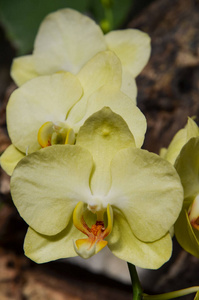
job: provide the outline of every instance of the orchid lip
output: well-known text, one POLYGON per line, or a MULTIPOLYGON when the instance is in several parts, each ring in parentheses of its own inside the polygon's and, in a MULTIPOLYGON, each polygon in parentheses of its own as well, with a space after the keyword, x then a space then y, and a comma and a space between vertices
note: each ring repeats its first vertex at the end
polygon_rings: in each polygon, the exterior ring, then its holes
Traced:
POLYGON ((75 133, 73 129, 68 126, 68 124, 62 122, 58 122, 54 123, 50 121, 43 123, 38 132, 38 141, 41 147, 44 148, 52 145, 59 144, 68 144, 73 145, 75 142, 75 133))
POLYGON ((108 204, 107 209, 107 219, 108 223, 106 228, 103 219, 105 210, 95 213, 97 214, 97 218, 96 223, 89 227, 84 219, 83 215, 84 211, 84 204, 83 202, 79 202, 76 206, 76 207, 73 214, 73 222, 76 228, 86 235, 87 235, 88 238, 83 239, 79 239, 75 241, 74 242, 74 248, 78 255, 84 258, 88 258, 96 254, 106 246, 108 242, 104 240, 111 232, 112 228, 112 210, 110 206, 108 204))

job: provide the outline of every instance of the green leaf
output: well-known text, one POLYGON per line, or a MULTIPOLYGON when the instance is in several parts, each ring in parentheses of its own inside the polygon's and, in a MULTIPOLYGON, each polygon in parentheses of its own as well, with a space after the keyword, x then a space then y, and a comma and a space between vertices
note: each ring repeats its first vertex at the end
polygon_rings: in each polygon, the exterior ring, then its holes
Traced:
POLYGON ((44 17, 49 13, 62 8, 68 7, 73 8, 80 11, 85 11, 89 4, 90 0, 39 0, 1 0, 0 5, 0 21, 5 28, 9 39, 11 40, 17 49, 18 55, 26 54, 32 50, 34 40, 40 24, 44 17))

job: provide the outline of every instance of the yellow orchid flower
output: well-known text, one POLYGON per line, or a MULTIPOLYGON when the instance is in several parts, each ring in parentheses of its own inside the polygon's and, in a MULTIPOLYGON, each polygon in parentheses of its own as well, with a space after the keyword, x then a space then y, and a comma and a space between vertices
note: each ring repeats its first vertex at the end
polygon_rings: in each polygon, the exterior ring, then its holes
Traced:
POLYGON ((186 251, 199 258, 199 174, 199 137, 195 137, 190 139, 184 146, 181 151, 176 161, 175 166, 178 173, 180 177, 184 190, 184 199, 183 208, 177 221, 174 227, 176 237, 179 243, 186 251))
POLYGON ((184 128, 178 131, 172 140, 168 148, 162 148, 160 152, 160 156, 164 158, 170 162, 174 165, 180 177, 184 190, 184 198, 183 207, 178 219, 174 227, 174 232, 177 239, 179 243, 186 251, 199 258, 199 196, 198 166, 199 140, 199 129, 197 125, 192 118, 188 118, 188 122, 184 128))
POLYGON ((49 75, 62 70, 77 74, 84 65, 93 57, 98 53, 102 51, 109 50, 113 51, 121 61, 123 72, 122 86, 121 90, 131 97, 135 87, 135 82, 134 78, 138 75, 146 64, 149 58, 151 49, 150 46, 150 39, 148 35, 138 30, 132 29, 113 31, 105 35, 97 24, 90 18, 72 9, 63 9, 49 14, 44 20, 41 25, 35 41, 33 54, 16 58, 12 66, 11 75, 18 86, 29 80, 39 75, 49 75))
POLYGON ((172 243, 169 230, 176 220, 181 209, 183 196, 182 187, 177 173, 172 165, 158 156, 147 151, 136 148, 134 137, 122 117, 112 112, 109 108, 105 107, 88 118, 78 132, 76 145, 56 145, 42 149, 31 154, 21 160, 15 169, 11 178, 11 191, 14 202, 21 215, 30 226, 26 235, 24 247, 26 255, 38 263, 79 255, 85 259, 97 253, 107 245, 114 255, 133 264, 145 268, 158 268, 170 258, 172 247, 172 243))
POLYGON ((68 72, 59 72, 52 75, 40 76, 32 79, 13 92, 9 100, 7 107, 7 123, 8 131, 12 144, 4 153, 1 157, 1 167, 10 175, 18 162, 25 154, 29 154, 41 148, 56 144, 74 144, 76 135, 79 129, 88 117, 105 106, 109 106, 113 111, 120 114, 126 121, 130 129, 134 134, 136 146, 141 147, 143 142, 146 129, 146 121, 144 116, 136 106, 134 102, 120 90, 122 79, 122 73, 120 61, 114 53, 110 51, 105 51, 98 54, 89 61, 80 71, 76 76, 68 72))
POLYGON ((196 137, 199 136, 199 129, 197 125, 194 121, 193 119, 188 117, 188 120, 186 125, 185 128, 181 129, 176 133, 169 146, 166 150, 166 148, 162 148, 160 152, 160 156, 167 160, 171 163, 174 164, 176 160, 176 159, 180 152, 182 148, 192 137, 196 137))

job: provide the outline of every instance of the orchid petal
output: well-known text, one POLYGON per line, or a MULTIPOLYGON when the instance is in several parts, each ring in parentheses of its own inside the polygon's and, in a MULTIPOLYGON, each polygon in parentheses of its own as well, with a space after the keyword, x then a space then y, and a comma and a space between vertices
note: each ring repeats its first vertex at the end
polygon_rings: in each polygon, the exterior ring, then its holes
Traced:
POLYGON ((192 199, 196 197, 199 193, 199 157, 198 152, 199 154, 199 137, 195 138, 193 138, 188 141, 182 149, 180 154, 177 159, 175 165, 177 171, 180 177, 184 190, 184 196, 185 200, 190 197, 192 199))
POLYGON ((98 52, 106 50, 107 46, 102 32, 99 26, 91 19, 72 9, 63 9, 50 14, 45 18, 40 27, 35 43, 34 53, 36 70, 41 74, 50 74, 62 70, 69 71, 74 74, 78 72, 84 64, 98 52))
POLYGON ((120 61, 114 53, 110 51, 104 51, 99 53, 92 58, 87 63, 80 71, 77 75, 77 77, 81 83, 82 87, 83 87, 84 93, 81 99, 72 109, 67 119, 73 124, 78 122, 84 117, 87 105, 88 100, 90 95, 106 84, 117 87, 119 89, 121 85, 122 81, 122 70, 120 61))
POLYGON ((137 88, 135 80, 131 73, 127 71, 123 71, 122 74, 122 82, 121 91, 125 94, 130 98, 133 100, 134 104, 137 104, 136 98, 137 96, 137 88))
POLYGON ((135 78, 139 74, 144 67, 148 61, 150 54, 151 50, 150 43, 150 39, 147 34, 135 29, 128 29, 124 30, 119 30, 110 32, 104 36, 110 50, 114 51, 121 61, 124 70, 128 70, 135 78))
POLYGON ((74 227, 71 220, 66 228, 62 231, 56 235, 50 236, 40 234, 29 227, 25 238, 24 245, 25 255, 34 261, 38 263, 43 263, 54 260, 64 258, 78 256, 74 249, 73 242, 73 238, 80 238, 84 235, 74 227))
POLYGON ((113 52, 109 51, 104 51, 99 53, 92 58, 87 63, 80 71, 77 75, 78 78, 83 88, 84 92, 87 96, 87 97, 90 95, 99 88, 106 84, 108 84, 116 86, 120 88, 122 80, 122 69, 120 60, 118 58, 113 52))
POLYGON ((172 250, 172 243, 171 238, 168 232, 165 236, 158 240, 150 243, 146 243, 141 241, 137 239, 127 221, 120 211, 114 209, 114 224, 112 232, 107 238, 108 246, 114 255, 139 267, 144 268, 156 269, 160 267, 170 258, 172 250))
POLYGON ((23 157, 24 159, 25 154, 21 152, 16 148, 15 149, 14 145, 10 145, 4 152, 1 156, 0 159, 1 166, 7 174, 11 176, 13 172, 14 169, 18 163, 23 157))
POLYGON ((82 88, 77 78, 70 73, 62 72, 62 73, 46 76, 39 77, 32 79, 16 90, 12 94, 7 107, 7 116, 8 132, 13 143, 20 151, 25 152, 28 146, 29 153, 41 149, 37 139, 38 132, 41 126, 46 122, 50 121, 54 122, 61 121, 65 121, 67 113, 74 104, 78 101, 82 94, 82 88))
POLYGON ((111 164, 112 184, 111 189, 107 196, 107 200, 109 204, 121 210, 126 218, 135 236, 142 241, 148 242, 152 242, 161 238, 167 233, 176 220, 181 210, 183 198, 183 191, 179 177, 173 166, 165 160, 154 154, 147 151, 129 147, 129 148, 121 150, 114 157, 111 164))
POLYGON ((13 200, 19 212, 26 222, 35 230, 39 233, 49 235, 54 235, 62 231, 67 225, 74 209, 77 203, 81 200, 86 202, 90 195, 89 181, 91 170, 93 165, 90 153, 86 150, 80 147, 68 145, 57 145, 42 149, 29 155, 20 161, 17 167, 14 171, 11 180, 11 188, 13 200))
POLYGON ((133 103, 131 99, 129 98, 118 89, 110 86, 105 86, 100 89, 89 98, 86 112, 82 120, 74 126, 78 132, 78 128, 84 123, 87 118, 104 107, 110 107, 113 112, 120 115, 124 120, 127 124, 135 139, 136 146, 141 147, 143 143, 146 129, 146 120, 144 116, 137 106, 133 103))
POLYGON ((167 150, 164 154, 164 158, 166 159, 173 164, 174 164, 176 159, 180 152, 182 148, 192 137, 195 137, 199 136, 199 129, 197 125, 192 118, 188 118, 188 121, 185 127, 185 128, 182 129, 178 131, 172 140, 167 150))
POLYGON ((198 258, 199 258, 199 231, 195 229, 191 226, 187 212, 187 210, 183 208, 178 219, 176 223, 174 228, 175 230, 175 235, 179 243, 185 250, 193 255, 198 258))
POLYGON ((12 64, 11 71, 11 76, 17 85, 20 86, 26 82, 27 81, 38 76, 40 76, 39 75, 35 69, 34 62, 34 57, 31 55, 27 55, 25 56, 19 57, 14 59, 12 64))
POLYGON ((105 107, 105 108, 89 117, 83 126, 81 127, 77 137, 76 144, 81 146, 87 149, 92 154, 95 165, 94 172, 92 176, 90 185, 92 191, 94 195, 105 195, 108 191, 110 187, 111 182, 110 171, 110 163, 113 157, 120 149, 135 145, 133 136, 129 130, 127 125, 121 117, 117 114, 113 114, 110 108, 105 107))

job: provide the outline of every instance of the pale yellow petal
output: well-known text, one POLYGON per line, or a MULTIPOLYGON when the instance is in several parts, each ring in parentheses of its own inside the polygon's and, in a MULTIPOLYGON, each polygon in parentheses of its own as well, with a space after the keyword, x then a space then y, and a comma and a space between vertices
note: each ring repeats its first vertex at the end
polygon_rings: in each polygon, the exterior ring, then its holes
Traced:
POLYGON ((42 235, 35 231, 30 227, 27 232, 24 243, 24 247, 25 255, 37 263, 43 263, 63 258, 72 257, 78 256, 75 251, 73 244, 73 240, 85 236, 81 232, 76 229, 71 220, 67 227, 61 232, 56 235, 52 236, 42 235))
POLYGON ((33 55, 28 55, 20 57, 14 59, 12 64, 11 71, 11 76, 12 78, 19 87, 27 81, 38 76, 39 76, 38 72, 36 71, 34 63, 34 59, 33 55))
POLYGON ((80 101, 74 106, 69 115, 68 118, 72 123, 77 123, 82 119, 85 114, 86 109, 88 100, 91 94, 95 92, 99 89, 105 85, 114 86, 120 89, 122 82, 122 72, 121 65, 120 61, 114 53, 110 51, 104 51, 99 53, 90 60, 87 63, 80 71, 77 76, 83 88, 84 93, 80 101))
POLYGON ((120 149, 125 148, 131 146, 135 146, 134 138, 123 119, 119 115, 115 114, 108 108, 103 108, 102 110, 94 114, 88 118, 84 125, 80 129, 77 139, 76 144, 81 146, 87 149, 92 154, 95 166, 91 179, 91 184, 90 182, 91 189, 94 195, 98 196, 99 195, 103 196, 107 193, 110 187, 111 182, 110 171, 110 163, 113 157, 120 149))
POLYGON ((150 56, 151 49, 150 44, 150 40, 149 36, 145 33, 136 29, 128 29, 124 30, 119 30, 110 32, 104 36, 110 50, 114 51, 121 61, 123 68, 131 73, 135 77, 140 73, 148 61, 150 56))
POLYGON ((7 174, 11 176, 13 172, 14 169, 18 163, 23 157, 24 159, 25 154, 21 152, 16 148, 15 149, 14 145, 10 145, 4 152, 1 156, 0 159, 0 164, 2 168, 7 174))
POLYGON ((125 94, 130 98, 133 100, 134 104, 137 104, 136 97, 137 99, 137 88, 135 80, 133 76, 130 72, 126 71, 123 70, 122 77, 122 82, 121 91, 125 94))
POLYGON ((50 14, 45 18, 40 27, 35 43, 34 53, 36 69, 39 74, 50 74, 60 70, 71 71, 74 75, 80 70, 83 65, 97 53, 107 49, 106 43, 102 32, 100 28, 93 20, 82 14, 72 9, 63 9, 50 14))
MULTIPOLYGON (((165 262, 169 260, 172 250, 172 243, 171 238, 169 233, 160 239, 151 243, 147 243, 143 242, 136 238, 131 229, 128 222, 122 214, 118 211, 114 209, 114 224, 113 229, 111 233, 107 238, 108 242, 108 246, 114 255, 130 263, 142 268, 157 269, 162 266, 165 262)), ((133 214, 132 217, 133 220, 133 214)))
POLYGON ((80 71, 77 76, 84 90, 84 94, 88 96, 101 87, 106 84, 109 84, 120 88, 122 81, 122 70, 121 63, 117 56, 111 51, 104 51, 99 53, 89 60, 86 64, 80 71))
POLYGON ((199 129, 197 125, 192 118, 188 118, 188 121, 185 127, 185 128, 182 129, 178 131, 172 140, 167 150, 164 157, 166 159, 173 164, 174 164, 176 159, 185 143, 189 141, 192 137, 196 137, 199 136, 199 129))
POLYGON ((42 234, 50 235, 54 235, 62 231, 67 225, 71 217, 76 204, 80 201, 86 202, 91 195, 89 184, 90 175, 93 164, 91 155, 88 151, 77 146, 65 145, 57 145, 42 149, 31 154, 21 160, 15 169, 11 178, 11 191, 13 200, 19 212, 24 219, 33 229, 42 234))
POLYGON ((183 208, 177 221, 174 228, 175 230, 175 235, 179 243, 185 250, 198 258, 199 258, 199 231, 193 228, 190 223, 188 215, 187 210, 183 208))
POLYGON ((195 138, 193 138, 188 141, 184 146, 181 151, 180 154, 177 159, 175 165, 177 171, 180 177, 184 190, 184 197, 185 199, 189 197, 193 199, 199 194, 199 141, 199 137, 195 138))
POLYGON ((106 200, 109 204, 120 209, 123 213, 137 238, 146 242, 151 242, 162 238, 170 229, 175 222, 182 208, 183 196, 183 191, 179 176, 172 165, 158 156, 145 150, 129 147, 129 148, 121 150, 114 157, 111 164, 112 184, 106 200))

